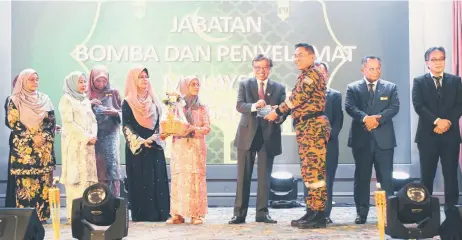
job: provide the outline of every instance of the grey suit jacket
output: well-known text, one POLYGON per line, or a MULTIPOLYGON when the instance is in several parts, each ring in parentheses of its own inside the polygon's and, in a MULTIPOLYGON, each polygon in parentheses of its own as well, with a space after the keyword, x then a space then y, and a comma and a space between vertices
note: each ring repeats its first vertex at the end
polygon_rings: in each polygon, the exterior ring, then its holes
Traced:
MULTIPOLYGON (((236 108, 237 111, 241 113, 241 117, 238 126, 234 142, 234 146, 242 150, 249 150, 258 127, 259 121, 261 123, 266 150, 267 154, 272 156, 276 156, 282 153, 281 144, 281 129, 280 124, 282 123, 269 122, 263 119, 257 119, 257 112, 251 112, 251 105, 259 100, 257 81, 254 77, 239 83, 239 87, 236 108)), ((270 79, 268 79, 265 95, 266 104, 273 106, 281 104, 286 99, 285 87, 281 84, 270 79)))
POLYGON ((345 105, 345 110, 353 119, 349 135, 348 146, 354 148, 358 148, 369 142, 373 138, 376 142, 379 148, 384 149, 391 149, 397 146, 392 118, 399 112, 399 106, 400 106, 396 84, 380 79, 377 82, 372 111, 367 114, 367 104, 369 97, 368 88, 363 78, 348 85, 346 94, 345 105), (363 122, 364 117, 368 115, 380 115, 382 116, 379 121, 379 126, 370 133, 365 129, 365 125, 363 122))

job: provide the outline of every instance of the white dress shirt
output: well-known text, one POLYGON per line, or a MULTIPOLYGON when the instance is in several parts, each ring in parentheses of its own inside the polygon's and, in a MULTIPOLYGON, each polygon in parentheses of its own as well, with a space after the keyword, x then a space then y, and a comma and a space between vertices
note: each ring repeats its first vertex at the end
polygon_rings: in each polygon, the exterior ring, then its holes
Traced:
POLYGON ((377 82, 380 80, 377 80, 371 83, 372 82, 369 82, 365 77, 364 80, 366 83, 367 89, 369 92, 369 84, 373 84, 373 91, 375 92, 377 84, 377 82))
POLYGON ((437 87, 436 83, 436 79, 435 81, 434 77, 441 77, 440 81, 439 79, 440 86, 442 86, 443 76, 443 74, 442 74, 438 76, 434 75, 430 72, 431 77, 433 82, 434 82, 435 87, 437 87))

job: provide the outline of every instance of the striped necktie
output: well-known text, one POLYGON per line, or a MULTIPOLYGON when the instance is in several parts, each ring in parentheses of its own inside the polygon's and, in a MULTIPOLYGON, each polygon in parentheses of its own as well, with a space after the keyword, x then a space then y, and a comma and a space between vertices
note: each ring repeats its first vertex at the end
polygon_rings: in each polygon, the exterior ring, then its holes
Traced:
POLYGON ((440 76, 434 76, 433 78, 436 84, 436 89, 439 97, 441 97, 441 85, 440 80, 443 78, 440 76))

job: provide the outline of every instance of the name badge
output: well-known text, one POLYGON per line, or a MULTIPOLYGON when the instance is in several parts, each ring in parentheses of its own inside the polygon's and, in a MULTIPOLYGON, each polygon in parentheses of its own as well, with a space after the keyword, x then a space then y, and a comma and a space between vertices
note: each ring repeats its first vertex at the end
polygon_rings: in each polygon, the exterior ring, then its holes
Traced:
POLYGON ((388 100, 388 97, 386 96, 382 97, 380 97, 380 100, 388 100))

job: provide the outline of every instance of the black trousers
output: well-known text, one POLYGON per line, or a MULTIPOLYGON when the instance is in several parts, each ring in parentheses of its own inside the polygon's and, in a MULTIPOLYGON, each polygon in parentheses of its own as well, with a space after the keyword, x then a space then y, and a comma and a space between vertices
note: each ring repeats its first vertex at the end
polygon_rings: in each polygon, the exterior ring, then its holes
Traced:
POLYGON ((369 211, 370 187, 372 172, 372 166, 374 166, 376 172, 377 182, 380 182, 388 197, 394 194, 392 182, 393 160, 394 149, 380 149, 376 144, 375 140, 371 140, 368 144, 363 145, 363 147, 353 149, 353 154, 355 163, 354 184, 354 199, 358 215, 367 217, 369 211))
POLYGON ((444 180, 445 208, 451 207, 457 204, 459 196, 458 181, 458 177, 457 175, 459 170, 458 165, 459 151, 459 146, 455 147, 443 141, 439 141, 432 144, 430 143, 418 143, 417 145, 419 150, 420 160, 421 182, 429 191, 431 195, 433 192, 433 184, 439 160, 441 160, 442 172, 444 180))

